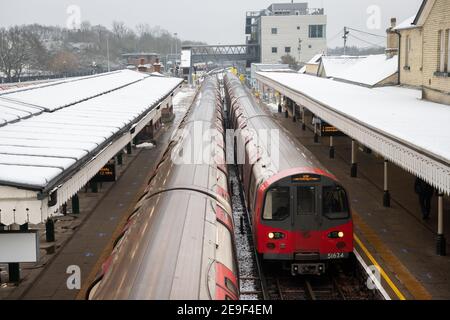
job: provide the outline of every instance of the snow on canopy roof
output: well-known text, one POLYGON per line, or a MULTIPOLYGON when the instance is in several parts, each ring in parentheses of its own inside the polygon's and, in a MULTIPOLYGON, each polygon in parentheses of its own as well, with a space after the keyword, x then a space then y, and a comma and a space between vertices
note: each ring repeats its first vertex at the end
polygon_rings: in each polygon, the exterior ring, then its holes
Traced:
POLYGON ((43 85, 37 85, 10 92, 4 92, 0 93, 0 106, 5 101, 39 109, 35 114, 39 114, 43 110, 51 112, 64 107, 86 100, 122 87, 143 79, 148 76, 141 73, 128 70, 108 73, 93 76, 71 79, 43 85))
POLYGON ((364 59, 368 57, 364 56, 324 56, 322 59, 322 63, 327 77, 337 77, 352 66, 364 59))
POLYGON ((42 113, 44 110, 44 108, 34 106, 30 106, 25 104, 12 102, 1 98, 0 96, 0 126, 8 124, 8 123, 16 121, 42 113))
POLYGON ((450 164, 450 131, 446 129, 450 118, 450 110, 449 106, 419 99, 418 91, 404 89, 399 87, 379 88, 373 89, 318 77, 300 74, 278 73, 258 73, 261 75, 278 83, 283 86, 301 93, 330 108, 390 136, 396 137, 410 145, 425 151, 445 161, 450 164), (428 120, 423 119, 424 114, 428 120))
POLYGON ((404 21, 394 28, 392 29, 395 30, 401 30, 413 28, 416 28, 417 26, 413 24, 415 20, 416 16, 415 14, 414 16, 410 17, 404 21))
POLYGON ((339 57, 323 57, 323 64, 326 76, 369 86, 374 86, 384 80, 398 72, 398 57, 387 58, 385 54, 378 55, 372 55, 365 57, 351 57, 347 56, 339 57))
POLYGON ((325 55, 322 53, 318 54, 317 54, 306 63, 309 64, 317 64, 321 61, 319 60, 325 55))
MULTIPOLYGON (((41 189, 46 187, 50 182, 58 179, 76 164, 94 156, 96 151, 103 149, 115 135, 122 132, 130 126, 138 122, 140 118, 156 107, 159 102, 173 91, 182 81, 181 79, 157 77, 148 77, 140 81, 117 90, 51 113, 43 113, 38 116, 23 120, 0 127, 0 185, 21 186, 34 189, 41 189)), ((82 96, 83 92, 76 92, 76 96, 82 96)), ((38 90, 33 93, 37 96, 38 90)))

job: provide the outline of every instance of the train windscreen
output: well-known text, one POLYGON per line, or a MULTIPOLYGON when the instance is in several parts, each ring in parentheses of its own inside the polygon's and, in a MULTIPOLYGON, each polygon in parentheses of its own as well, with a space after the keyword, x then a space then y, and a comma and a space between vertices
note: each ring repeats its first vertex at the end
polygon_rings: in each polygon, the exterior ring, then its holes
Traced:
POLYGON ((316 213, 316 187, 297 187, 297 215, 312 215, 316 213))
POLYGON ((266 199, 264 208, 263 219, 265 220, 278 221, 282 221, 289 217, 290 213, 290 187, 277 187, 269 190, 266 195, 266 199))
POLYGON ((324 186, 322 189, 322 207, 323 215, 330 219, 347 219, 349 216, 349 209, 347 195, 345 191, 342 187, 336 186, 324 186))

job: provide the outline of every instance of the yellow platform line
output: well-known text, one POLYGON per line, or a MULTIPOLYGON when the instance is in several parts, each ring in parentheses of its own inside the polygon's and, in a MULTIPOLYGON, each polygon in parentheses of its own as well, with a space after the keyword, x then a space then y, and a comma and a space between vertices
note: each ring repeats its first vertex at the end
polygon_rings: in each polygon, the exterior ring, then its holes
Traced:
MULTIPOLYGON (((355 224, 360 230, 365 239, 366 239, 386 263, 391 270, 416 300, 431 300, 432 296, 414 276, 410 272, 383 242, 369 226, 363 221, 359 214, 353 210, 354 214, 353 216, 355 224)), ((373 264, 380 268, 381 274, 388 284, 398 297, 401 300, 406 300, 405 296, 399 290, 370 253, 366 246, 362 242, 355 234, 355 240, 373 264)))
POLYGON ((382 276, 400 300, 406 300, 406 298, 405 297, 385 272, 383 268, 380 266, 361 241, 355 233, 354 238, 357 243, 374 266, 378 267, 382 276))

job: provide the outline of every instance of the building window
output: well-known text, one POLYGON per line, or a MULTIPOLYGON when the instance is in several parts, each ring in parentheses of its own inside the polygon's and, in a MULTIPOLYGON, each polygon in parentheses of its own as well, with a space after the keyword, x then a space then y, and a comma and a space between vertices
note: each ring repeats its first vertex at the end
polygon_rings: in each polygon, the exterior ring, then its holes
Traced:
POLYGON ((409 35, 405 37, 405 68, 403 69, 410 69, 409 66, 409 57, 411 49, 411 39, 409 35))
POLYGON ((309 38, 325 38, 325 25, 310 25, 309 28, 309 38))
POLYGON ((450 73, 450 29, 447 29, 447 34, 446 38, 447 40, 447 44, 446 49, 447 47, 447 54, 446 52, 447 58, 447 72, 450 73))
POLYGON ((438 72, 445 72, 446 67, 445 64, 446 64, 445 57, 446 51, 445 46, 446 48, 445 41, 446 42, 444 30, 440 30, 438 33, 438 72))
POLYGON ((300 30, 300 26, 297 26, 297 30, 300 30))
POLYGON ((285 53, 289 53, 287 54, 291 53, 291 47, 285 47, 285 53))
POLYGON ((272 47, 272 53, 277 53, 278 51, 277 47, 272 47))
POLYGON ((272 34, 274 35, 278 34, 278 29, 276 28, 272 28, 271 31, 272 34))

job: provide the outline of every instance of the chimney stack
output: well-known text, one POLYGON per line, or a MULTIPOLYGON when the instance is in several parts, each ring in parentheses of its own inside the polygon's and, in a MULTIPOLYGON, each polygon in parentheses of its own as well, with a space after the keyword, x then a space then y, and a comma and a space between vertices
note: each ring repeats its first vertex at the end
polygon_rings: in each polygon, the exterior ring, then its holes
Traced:
POLYGON ((386 57, 391 58, 399 54, 399 37, 397 33, 396 33, 394 29, 397 25, 397 20, 395 17, 391 18, 391 26, 386 30, 387 34, 386 57))
POLYGON ((397 20, 394 16, 392 19, 391 17, 391 28, 395 28, 396 26, 397 20))
POLYGON ((161 66, 160 59, 158 58, 156 58, 156 61, 154 65, 153 64, 154 69, 154 73, 155 72, 161 73, 161 66))

